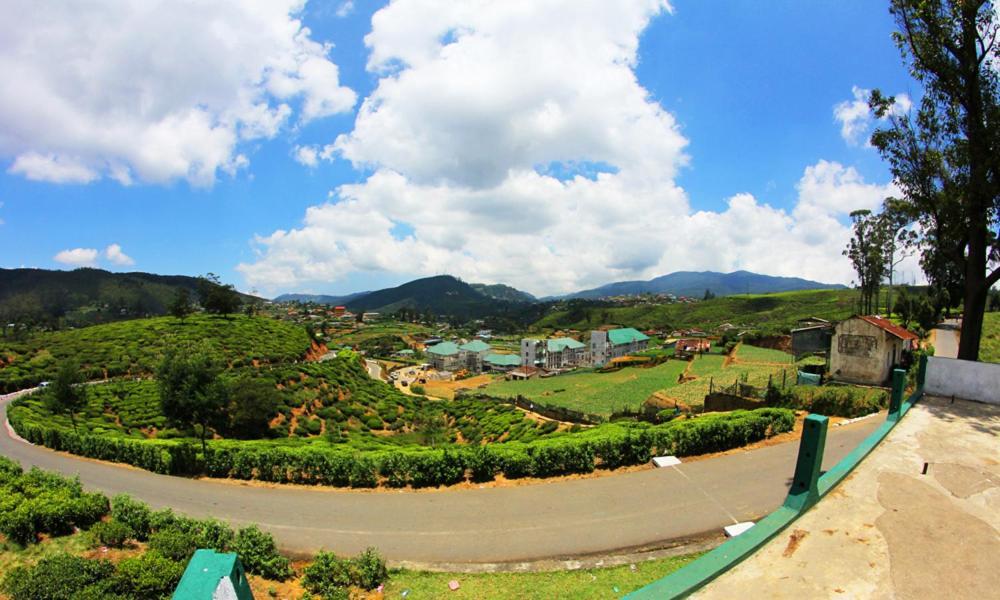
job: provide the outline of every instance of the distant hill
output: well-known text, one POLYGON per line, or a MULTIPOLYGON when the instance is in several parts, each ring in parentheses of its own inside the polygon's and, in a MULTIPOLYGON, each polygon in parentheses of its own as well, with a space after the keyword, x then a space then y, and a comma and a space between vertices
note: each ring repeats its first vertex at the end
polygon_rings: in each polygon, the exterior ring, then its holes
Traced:
POLYGON ((429 311, 437 315, 446 315, 464 318, 476 318, 506 312, 518 304, 503 300, 495 299, 478 291, 470 285, 450 275, 441 275, 412 281, 397 287, 374 291, 349 301, 346 306, 355 311, 369 311, 391 313, 403 308, 413 309, 421 312, 429 311))
POLYGON ((504 284, 493 284, 471 283, 470 287, 482 294, 491 298, 513 302, 536 302, 537 298, 531 294, 504 284))
POLYGON ((587 330, 606 325, 628 326, 640 329, 663 329, 667 331, 694 327, 711 330, 725 323, 738 327, 784 333, 795 327, 800 319, 816 317, 839 322, 857 311, 858 291, 846 289, 805 290, 768 294, 734 295, 690 303, 670 303, 655 305, 618 306, 586 300, 566 301, 561 309, 548 312, 533 324, 535 328, 546 330, 570 329, 587 330))
POLYGON ((827 284, 794 277, 779 277, 758 274, 740 270, 732 273, 680 271, 645 281, 629 281, 612 283, 596 288, 574 293, 561 297, 565 299, 596 299, 624 295, 636 295, 645 293, 660 294, 671 294, 699 298, 708 290, 717 296, 725 296, 741 294, 759 294, 816 289, 842 289, 846 287, 839 284, 827 284))
POLYGON ((283 294, 273 299, 274 302, 296 302, 322 304, 335 306, 340 305, 345 305, 352 300, 370 293, 369 291, 363 291, 339 296, 316 294, 307 294, 293 293, 283 294))
MULTIPOLYGON (((62 318, 67 325, 82 325, 105 322, 140 316, 165 314, 178 288, 186 288, 195 300, 199 278, 177 275, 159 275, 139 272, 115 273, 93 268, 81 268, 70 271, 35 269, 0 269, 0 316, 8 321, 26 320, 40 322, 62 318)), ((242 300, 250 300, 251 296, 241 294, 242 300)))

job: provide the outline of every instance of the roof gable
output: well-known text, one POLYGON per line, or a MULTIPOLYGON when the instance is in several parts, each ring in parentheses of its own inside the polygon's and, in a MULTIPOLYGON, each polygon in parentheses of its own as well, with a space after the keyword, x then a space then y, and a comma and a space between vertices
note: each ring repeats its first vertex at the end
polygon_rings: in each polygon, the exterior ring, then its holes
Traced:
POLYGON ((585 347, 585 345, 577 340, 571 338, 567 338, 555 338, 546 340, 546 347, 548 352, 560 352, 566 349, 580 349, 585 347))
POLYGON ((859 318, 873 325, 902 340, 916 340, 920 338, 917 335, 904 328, 899 326, 887 319, 875 316, 859 316, 859 318))
POLYGON ((622 328, 608 331, 608 337, 611 343, 616 345, 625 344, 641 341, 645 341, 649 339, 649 337, 633 328, 622 328))
POLYGON ((480 340, 474 340, 462 345, 458 349, 473 352, 480 352, 490 350, 490 346, 484 342, 480 340))
POLYGON ((450 356, 458 353, 459 349, 455 343, 451 342, 443 342, 427 348, 427 352, 441 356, 450 356))

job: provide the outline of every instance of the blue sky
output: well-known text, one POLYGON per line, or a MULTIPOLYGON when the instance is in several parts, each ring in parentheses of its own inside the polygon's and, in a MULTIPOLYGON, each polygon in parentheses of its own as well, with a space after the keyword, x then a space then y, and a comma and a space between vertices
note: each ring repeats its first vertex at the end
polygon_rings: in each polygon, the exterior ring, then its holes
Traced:
POLYGON ((746 270, 850 283, 850 269, 839 253, 847 237, 846 214, 893 193, 885 165, 864 141, 873 119, 853 105, 856 88, 920 96, 891 40, 892 21, 883 2, 674 1, 670 11, 656 1, 638 0, 608 14, 600 2, 540 2, 509 8, 404 0, 387 7, 373 2, 296 7, 268 1, 263 8, 213 6, 182 15, 122 14, 109 8, 105 19, 83 20, 66 8, 39 54, 42 17, 33 4, 0 9, 12 43, 0 52, 0 62, 20 75, 0 96, 0 267, 66 268, 84 264, 170 274, 217 273, 242 289, 269 295, 292 290, 337 293, 396 284, 418 276, 449 272, 471 281, 506 282, 538 294, 565 292, 615 280, 651 277, 678 269, 746 270), (126 26, 136 29, 114 43, 88 44, 126 26), (167 25, 184 44, 150 41, 167 25), (232 25, 226 36, 214 37, 208 23, 232 25))

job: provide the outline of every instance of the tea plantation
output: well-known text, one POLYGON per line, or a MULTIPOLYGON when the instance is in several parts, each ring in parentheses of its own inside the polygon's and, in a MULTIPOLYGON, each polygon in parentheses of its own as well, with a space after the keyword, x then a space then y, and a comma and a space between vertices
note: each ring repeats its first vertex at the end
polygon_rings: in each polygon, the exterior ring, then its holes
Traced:
POLYGON ((168 346, 183 346, 195 343, 204 345, 223 359, 229 366, 236 367, 260 363, 282 363, 300 359, 310 349, 310 341, 303 327, 268 318, 237 315, 226 318, 196 313, 183 321, 170 317, 131 320, 73 330, 37 333, 24 340, 17 341, 0 338, 0 393, 23 389, 53 378, 60 360, 71 359, 79 363, 87 380, 124 375, 137 376, 152 373, 168 346))
MULTIPOLYGON (((350 350, 322 363, 302 360, 311 344, 303 328, 262 317, 223 318, 197 315, 183 321, 172 318, 155 318, 38 335, 23 342, 8 342, 1 351, 6 364, 0 368, 0 385, 17 390, 51 377, 66 359, 80 363, 86 379, 112 379, 83 386, 84 403, 70 412, 58 407, 54 385, 14 401, 8 409, 9 422, 22 437, 36 444, 84 456, 135 465, 155 472, 359 487, 448 485, 465 480, 488 481, 501 474, 509 478, 549 476, 645 463, 655 453, 689 455, 741 446, 790 429, 795 418, 789 409, 773 409, 680 419, 663 424, 617 423, 584 428, 533 417, 506 402, 469 397, 444 402, 407 394, 369 376, 360 358, 350 350), (222 420, 168 420, 160 383, 153 379, 166 352, 177 348, 211 356, 219 369, 214 376, 225 394, 222 420), (240 425, 239 414, 251 390, 264 390, 268 398, 260 410, 251 409, 254 426, 240 425)), ((584 373, 545 380, 566 387, 582 381, 568 396, 598 398, 624 407, 643 400, 652 392, 676 382, 689 363, 673 361, 648 369, 626 369, 610 374, 584 373)))

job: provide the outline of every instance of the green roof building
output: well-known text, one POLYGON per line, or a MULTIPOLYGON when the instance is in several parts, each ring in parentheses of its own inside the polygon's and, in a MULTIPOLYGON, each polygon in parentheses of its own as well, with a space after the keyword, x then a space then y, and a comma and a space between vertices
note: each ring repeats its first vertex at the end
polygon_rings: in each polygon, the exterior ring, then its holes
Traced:
POLYGON ((488 354, 485 359, 484 362, 489 365, 492 369, 500 371, 506 371, 518 367, 521 363, 521 359, 519 355, 507 354, 488 354))
POLYGON ((442 356, 450 356, 457 355, 459 351, 459 346, 452 342, 443 342, 427 348, 427 352, 433 355, 442 356))
POLYGON ((608 331, 608 338, 611 344, 616 345, 630 344, 643 341, 648 341, 649 337, 633 328, 622 328, 608 331))
POLYGON ((193 555, 172 597, 175 600, 253 600, 253 595, 242 565, 236 553, 219 553, 209 549, 199 549, 193 555))
POLYGON ((492 348, 487 344, 480 340, 474 340, 462 345, 458 348, 463 351, 479 353, 480 352, 487 352, 492 348))
POLYGON ((633 328, 621 328, 608 331, 596 330, 591 332, 591 357, 593 365, 597 367, 604 366, 614 359, 645 350, 648 344, 649 337, 633 328))
POLYGON ((583 349, 586 347, 583 343, 571 338, 567 338, 554 338, 546 340, 546 348, 547 352, 561 352, 566 349, 575 350, 583 349))
POLYGON ((460 350, 458 345, 452 342, 442 342, 435 345, 428 347, 426 351, 429 361, 433 368, 439 371, 454 371, 462 368, 462 361, 460 358, 460 350))

